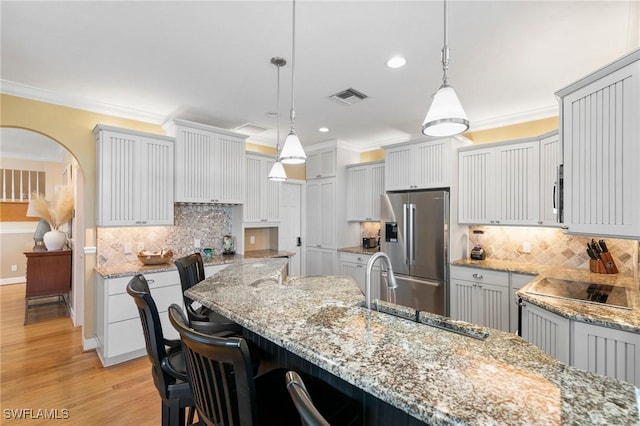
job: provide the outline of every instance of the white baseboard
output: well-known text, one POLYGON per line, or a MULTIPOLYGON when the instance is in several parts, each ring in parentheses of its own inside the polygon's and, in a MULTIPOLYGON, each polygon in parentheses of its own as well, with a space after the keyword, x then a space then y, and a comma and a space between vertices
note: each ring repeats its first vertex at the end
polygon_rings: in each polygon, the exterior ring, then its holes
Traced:
POLYGON ((95 337, 93 338, 85 339, 83 336, 83 351, 87 351, 94 350, 97 348, 97 341, 95 337))
POLYGON ((0 285, 7 285, 12 284, 25 283, 26 281, 26 277, 24 276, 20 276, 22 277, 16 277, 4 278, 0 279, 0 285))

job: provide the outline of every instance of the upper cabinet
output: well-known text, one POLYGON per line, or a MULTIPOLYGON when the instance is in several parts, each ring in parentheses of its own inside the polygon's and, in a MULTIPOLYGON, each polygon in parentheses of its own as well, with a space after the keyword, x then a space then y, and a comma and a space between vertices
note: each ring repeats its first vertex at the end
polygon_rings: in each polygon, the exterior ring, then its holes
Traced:
POLYGON ((452 151, 460 145, 457 139, 447 139, 412 142, 405 144, 385 147, 385 191, 394 191, 451 187, 452 174, 452 151))
POLYGON ((269 223, 275 223, 279 222, 280 187, 280 182, 272 181, 268 179, 268 175, 275 161, 274 157, 256 153, 248 153, 246 157, 247 171, 246 186, 245 190, 244 219, 244 223, 258 223, 262 225, 269 223))
POLYGON ((222 129, 182 120, 174 120, 164 125, 166 132, 175 137, 175 202, 201 203, 244 204, 243 190, 246 173, 245 136, 222 129))
POLYGON ((640 192, 637 187, 640 179, 640 49, 632 52, 615 62, 593 73, 556 93, 560 101, 561 129, 564 168, 563 179, 563 221, 569 233, 587 234, 636 239, 640 238, 640 192))
POLYGON ((337 147, 326 147, 314 152, 307 153, 306 168, 306 180, 337 176, 336 175, 337 151, 337 147))
POLYGON ((96 184, 96 225, 101 226, 173 225, 174 217, 173 213, 174 143, 172 138, 101 125, 97 125, 94 129, 96 140, 96 165, 97 169, 96 184))
POLYGON ((351 165, 347 166, 347 220, 360 222, 369 221, 379 221, 381 195, 384 195, 384 161, 375 162, 351 165))
POLYGON ((556 201, 557 192, 554 188, 557 179, 558 153, 558 145, 557 131, 539 137, 494 144, 484 144, 459 150, 459 223, 473 224, 520 225, 537 225, 558 226, 554 208, 556 201))

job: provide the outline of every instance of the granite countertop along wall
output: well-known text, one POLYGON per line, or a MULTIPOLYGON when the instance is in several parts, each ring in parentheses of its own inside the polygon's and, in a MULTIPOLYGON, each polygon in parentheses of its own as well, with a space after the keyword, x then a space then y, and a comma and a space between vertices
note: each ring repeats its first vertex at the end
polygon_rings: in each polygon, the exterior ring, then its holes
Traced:
POLYGON ((532 281, 518 291, 516 296, 536 305, 570 319, 583 322, 619 329, 636 333, 640 333, 640 288, 639 277, 622 274, 603 274, 593 273, 587 270, 582 270, 553 266, 534 265, 520 262, 488 259, 481 261, 466 259, 461 259, 451 263, 460 266, 470 266, 479 268, 514 272, 532 275, 532 281), (537 283, 546 278, 551 278, 570 281, 579 281, 625 287, 627 294, 630 309, 626 309, 547 296, 529 293, 528 290, 532 289, 537 283))
POLYGON ((633 385, 564 365, 518 336, 487 328, 488 337, 483 340, 467 337, 376 311, 369 316, 362 306, 363 296, 351 277, 291 277, 283 282, 282 273, 286 259, 251 259, 233 264, 190 289, 188 296, 236 321, 246 328, 426 423, 435 425, 502 424, 542 424, 549 425, 572 424, 638 424, 637 390, 633 385))
MULTIPOLYGON (((138 274, 172 271, 177 269, 173 261, 168 263, 156 265, 145 265, 140 262, 132 263, 126 263, 114 266, 99 266, 95 267, 96 272, 104 278, 115 278, 131 276, 138 274)), ((261 251, 248 252, 244 255, 215 255, 208 259, 204 259, 204 266, 215 266, 233 264, 245 258, 280 258, 294 256, 295 252, 272 250, 259 250, 261 251)))
POLYGON ((379 247, 371 248, 365 248, 361 246, 356 246, 352 247, 346 247, 338 249, 338 251, 342 252, 351 253, 357 254, 372 255, 378 252, 379 252, 379 247))

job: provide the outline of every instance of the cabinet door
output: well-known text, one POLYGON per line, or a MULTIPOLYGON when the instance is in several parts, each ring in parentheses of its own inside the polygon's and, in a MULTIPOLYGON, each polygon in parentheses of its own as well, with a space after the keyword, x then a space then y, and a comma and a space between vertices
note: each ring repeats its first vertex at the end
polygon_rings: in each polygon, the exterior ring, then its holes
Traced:
POLYGON ((336 250, 318 248, 316 247, 306 247, 306 276, 323 275, 336 275, 337 271, 337 254, 336 250))
POLYGON ((495 202, 494 167, 494 157, 492 149, 478 149, 471 151, 463 151, 459 153, 459 211, 458 223, 483 224, 490 224, 493 219, 495 202))
POLYGON ((559 135, 555 134, 540 141, 540 224, 547 226, 558 226, 562 225, 558 221, 558 210, 557 206, 558 200, 558 168, 561 163, 561 147, 559 135))
POLYGON ((509 332, 516 334, 518 331, 518 312, 519 308, 517 303, 516 294, 518 290, 531 281, 534 277, 530 275, 514 273, 510 273, 510 293, 508 302, 509 308, 509 332))
POLYGON ((367 166, 362 166, 358 167, 347 167, 347 219, 351 221, 362 221, 373 220, 370 216, 372 208, 371 201, 370 183, 371 181, 370 177, 371 171, 367 166))
POLYGON ((320 151, 309 153, 307 157, 306 166, 306 179, 313 179, 327 177, 331 177, 336 175, 336 155, 337 153, 336 148, 330 148, 320 151))
POLYGON ((634 384, 636 386, 640 385, 640 335, 634 333, 578 322, 573 322, 573 339, 574 343, 573 354, 573 365, 582 369, 611 377, 634 384))
POLYGON ((519 143, 497 147, 495 154, 496 158, 494 171, 497 194, 495 201, 494 216, 495 224, 537 225, 539 218, 539 141, 524 143, 519 143))
POLYGON ((569 364, 569 354, 570 342, 569 337, 570 320, 538 307, 530 303, 524 303, 522 307, 522 315, 521 334, 523 338, 541 349, 565 364, 569 364))
POLYGON ((365 287, 365 270, 364 265, 356 263, 350 262, 340 261, 340 275, 351 276, 356 282, 364 295, 365 287))
POLYGON ((174 157, 174 147, 172 142, 157 140, 150 138, 142 138, 140 145, 140 154, 138 159, 140 190, 137 197, 139 204, 139 223, 146 225, 174 225, 174 184, 173 179, 174 157))
POLYGON ((219 150, 215 140, 215 135, 205 131, 180 127, 176 133, 175 166, 175 196, 176 202, 193 202, 210 203, 213 199, 215 181, 214 172, 217 168, 217 159, 219 155, 219 150))
POLYGON ((451 317, 455 319, 472 323, 475 323, 478 316, 477 311, 478 306, 477 306, 475 294, 476 284, 471 282, 451 278, 451 297, 450 305, 451 311, 451 317))
POLYGON ((444 141, 430 142, 416 144, 413 148, 412 160, 414 165, 413 170, 414 179, 413 188, 422 189, 450 187, 450 176, 451 164, 450 153, 451 149, 449 140, 442 140, 444 141))
POLYGON ((384 181, 386 191, 390 191, 411 189, 413 169, 413 158, 411 146, 403 146, 385 150, 385 174, 384 181))
POLYGON ((217 137, 216 150, 217 148, 217 155, 213 163, 208 166, 213 169, 214 173, 213 193, 212 196, 214 203, 244 204, 243 187, 246 176, 245 167, 246 161, 245 144, 244 140, 233 138, 228 136, 221 135, 217 137))
POLYGON ((476 296, 478 306, 476 310, 477 314, 477 318, 473 322, 479 325, 505 331, 509 331, 509 307, 508 303, 509 293, 509 288, 490 284, 477 284, 475 297, 476 296))
POLYGON ((581 233, 640 239, 640 192, 637 187, 640 180, 640 119, 640 61, 636 61, 565 96, 561 106, 564 171, 564 221, 569 233, 581 233))
POLYGON ((320 183, 316 181, 309 181, 307 184, 306 191, 307 197, 306 226, 307 246, 321 246, 320 235, 320 222, 321 218, 320 205, 320 183))
POLYGON ((335 178, 328 178, 320 180, 319 184, 319 231, 318 240, 322 248, 329 248, 336 249, 336 236, 335 232, 336 222, 335 213, 336 199, 336 189, 335 178))
POLYGON ((378 221, 380 220, 381 206, 381 196, 385 193, 384 186, 384 175, 385 167, 384 163, 380 163, 371 166, 370 181, 371 211, 369 217, 372 218, 366 220, 378 221))
POLYGON ((279 191, 280 187, 279 183, 268 179, 268 175, 274 162, 274 159, 255 155, 247 155, 246 160, 247 167, 246 168, 247 174, 245 188, 244 221, 249 223, 258 222, 262 223, 269 222, 277 222, 279 219, 279 191))

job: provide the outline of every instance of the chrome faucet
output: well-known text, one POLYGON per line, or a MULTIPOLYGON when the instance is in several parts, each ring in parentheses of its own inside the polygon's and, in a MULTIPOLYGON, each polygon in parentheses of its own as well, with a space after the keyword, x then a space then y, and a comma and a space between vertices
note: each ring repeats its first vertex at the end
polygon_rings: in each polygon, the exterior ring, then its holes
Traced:
POLYGON ((387 275, 388 279, 387 282, 388 288, 393 289, 397 288, 397 284, 392 268, 390 259, 386 253, 382 252, 378 252, 372 255, 367 264, 365 275, 365 294, 367 309, 370 314, 371 308, 371 274, 374 263, 380 258, 384 259, 386 263, 387 267, 387 275))

